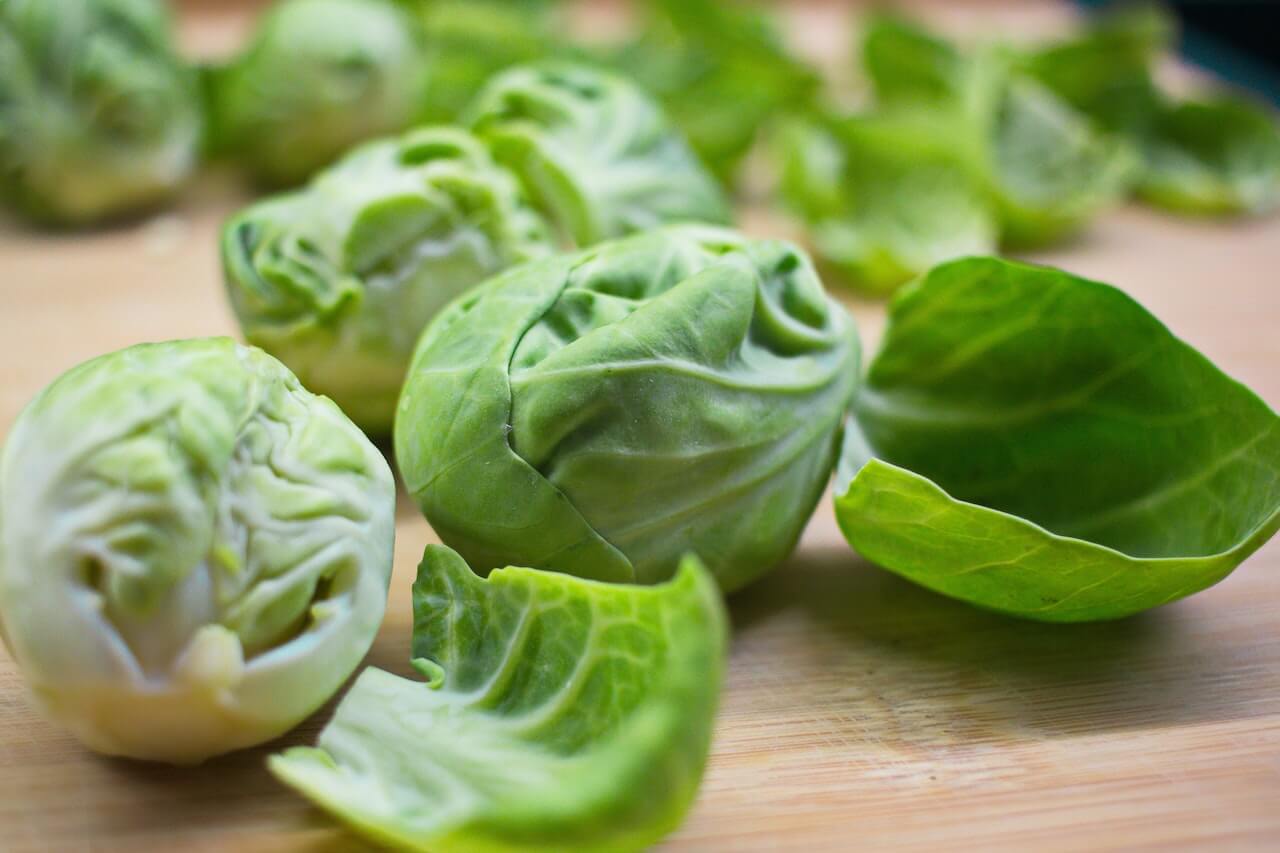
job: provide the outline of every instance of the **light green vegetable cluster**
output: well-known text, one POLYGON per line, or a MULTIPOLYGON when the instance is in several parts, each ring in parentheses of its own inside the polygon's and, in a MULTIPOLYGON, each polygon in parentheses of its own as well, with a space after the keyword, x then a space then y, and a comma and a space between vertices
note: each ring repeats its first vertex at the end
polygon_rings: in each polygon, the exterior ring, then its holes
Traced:
POLYGON ((287 363, 308 388, 333 398, 366 432, 389 435, 401 384, 417 338, 430 319, 450 300, 501 269, 551 251, 554 245, 541 219, 525 203, 513 178, 494 164, 479 141, 463 130, 440 127, 412 131, 401 137, 366 144, 318 176, 305 189, 258 202, 229 221, 222 234, 222 257, 228 292, 247 339, 287 363))
POLYGON ((382 618, 390 573, 394 515, 394 481, 382 456, 332 402, 307 392, 274 358, 223 338, 140 345, 91 360, 59 377, 24 410, 5 441, 0 469, 0 634, 41 704, 91 748, 108 754, 185 763, 271 739, 293 727, 332 695, 365 655, 382 618))
POLYGON ((1037 48, 1021 57, 1022 65, 1033 75, 1102 126, 1121 135, 1141 153, 1142 169, 1136 186, 1139 197, 1152 204, 1182 214, 1226 215, 1264 213, 1280 203, 1280 130, 1271 111, 1240 96, 1223 93, 1184 101, 1161 92, 1153 77, 1153 64, 1174 40, 1174 23, 1153 6, 1105 15, 1077 37, 1037 48))
POLYGON ((1220 581, 1280 528, 1280 418, 1252 392, 1226 376, 1119 290, 1053 270, 993 259, 969 259, 941 265, 899 295, 892 305, 888 332, 856 401, 856 426, 848 429, 837 481, 836 515, 851 544, 871 561, 939 592, 1002 612, 1051 622, 1117 618, 1182 598, 1220 581))
POLYGON ((430 69, 422 34, 416 20, 391 0, 282 0, 266 14, 248 47, 229 64, 209 70, 207 85, 213 149, 249 171, 259 183, 274 186, 296 185, 360 141, 407 128, 425 112, 430 69))
POLYGON ((996 246, 1021 247, 1041 245, 1068 237, 1127 192, 1137 167, 1134 154, 1124 143, 1094 126, 1088 118, 1033 77, 1020 71, 1011 52, 995 46, 967 53, 899 18, 878 16, 867 22, 861 56, 878 101, 874 110, 847 118, 825 117, 792 123, 780 136, 781 190, 786 202, 807 222, 820 257, 844 274, 851 284, 876 292, 891 291, 941 260, 990 251, 996 246), (825 159, 811 156, 816 149, 827 152, 825 159))
POLYGON ((395 424, 396 457, 407 488, 442 539, 480 571, 515 564, 605 580, 652 583, 672 576, 683 553, 698 553, 724 589, 739 588, 789 555, 829 478, 844 414, 857 380, 858 343, 850 318, 824 292, 806 256, 787 243, 749 240, 724 229, 675 226, 514 268, 454 303, 427 328, 414 355, 395 424))
POLYGON ((145 208, 170 195, 195 165, 202 119, 194 76, 173 53, 168 13, 160 0, 6 0, 0 3, 0 196, 25 216, 40 222, 67 225, 92 223, 145 208))
POLYGON ((725 660, 728 625, 715 583, 694 557, 686 559, 673 580, 658 586, 609 585, 526 568, 502 568, 480 580, 455 552, 433 545, 425 553, 414 588, 413 662, 427 684, 367 669, 344 699, 315 748, 294 748, 270 759, 275 775, 375 840, 401 849, 431 851, 640 850, 677 827, 694 798, 707 756, 725 660))
POLYGON ((635 85, 614 75, 579 64, 548 63, 510 69, 489 82, 467 111, 467 122, 491 147, 495 158, 518 175, 534 201, 569 240, 584 246, 679 220, 725 224, 732 218, 729 206, 718 186, 656 104, 635 85))

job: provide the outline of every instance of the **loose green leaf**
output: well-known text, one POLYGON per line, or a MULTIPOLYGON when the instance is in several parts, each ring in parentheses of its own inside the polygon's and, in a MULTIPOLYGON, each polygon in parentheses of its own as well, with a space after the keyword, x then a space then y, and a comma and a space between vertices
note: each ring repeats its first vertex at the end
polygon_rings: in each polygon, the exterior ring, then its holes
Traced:
POLYGON ((891 307, 889 329, 855 406, 858 426, 848 429, 837 484, 836 515, 849 542, 869 560, 938 592, 1002 612, 1051 622, 1118 618, 1189 595, 1222 579, 1280 528, 1280 418, 1250 391, 1229 378, 1119 290, 1065 273, 996 259, 969 259, 942 265, 900 294, 891 307))
MULTIPOLYGON (((880 103, 886 108, 932 111, 948 117, 944 139, 971 171, 971 179, 983 187, 999 227, 1001 245, 1016 247, 1040 245, 1064 238, 1082 228, 1095 214, 1119 201, 1130 189, 1138 167, 1131 147, 1097 128, 1090 119, 1049 88, 1026 73, 1018 54, 997 45, 984 45, 964 51, 912 23, 891 17, 873 19, 865 32, 862 53, 864 66, 880 103)), ((927 133, 930 126, 922 123, 920 132, 927 133)))
POLYGON ((40 704, 92 749, 109 754, 186 764, 277 737, 317 709, 346 680, 371 644, 383 614, 391 568, 395 496, 394 478, 381 454, 330 401, 310 393, 276 359, 223 338, 140 345, 93 359, 61 375, 26 407, 7 438, 0 456, 0 634, 40 704))
POLYGON ((1221 96, 1211 99, 1163 106, 1151 123, 1143 141, 1146 166, 1137 191, 1151 204, 1182 213, 1218 215, 1261 213, 1274 209, 1280 200, 1280 129, 1270 111, 1243 99, 1221 96))
POLYGON ((781 111, 798 109, 814 100, 820 85, 820 75, 787 50, 771 17, 748 4, 719 2, 715 0, 648 0, 641 4, 641 37, 624 46, 612 59, 615 65, 657 97, 702 159, 722 181, 730 181, 755 140, 759 130, 781 111))
POLYGON ((286 362, 309 388, 329 396, 369 433, 389 435, 399 392, 417 338, 433 316, 454 297, 508 266, 553 251, 549 229, 524 201, 514 180, 492 162, 481 143, 465 131, 449 128, 426 128, 364 145, 315 178, 305 189, 258 202, 230 220, 223 230, 222 253, 227 289, 246 338, 286 362))
POLYGON ((417 21, 389 0, 285 0, 268 10, 247 48, 227 66, 212 70, 207 80, 214 150, 234 159, 260 183, 272 186, 295 186, 358 142, 410 127, 424 112, 430 68, 417 21))
POLYGON ((492 148, 495 159, 515 171, 531 197, 568 238, 583 246, 676 221, 729 222, 732 214, 723 193, 655 103, 637 87, 621 77, 582 65, 555 62, 511 69, 491 81, 468 110, 467 122, 492 148))
POLYGON ((0 195, 26 217, 40 222, 67 225, 87 224, 147 208, 172 193, 194 168, 201 131, 196 79, 173 52, 169 15, 159 0, 3 0, 0 4, 0 195))
POLYGON ((481 581, 457 554, 441 546, 428 546, 414 586, 413 664, 430 680, 424 684, 371 668, 363 673, 321 735, 318 748, 294 748, 272 758, 269 767, 282 780, 376 841, 415 851, 620 851, 644 849, 678 826, 695 796, 708 752, 724 664, 727 635, 726 617, 715 584, 695 558, 687 557, 673 581, 657 587, 615 586, 522 568, 503 568, 481 581))
POLYGON ((985 194, 957 150, 952 124, 940 110, 895 110, 829 122, 795 121, 780 132, 781 189, 784 198, 808 225, 810 240, 820 260, 838 270, 852 286, 881 294, 889 292, 938 263, 961 256, 988 253, 995 249, 995 224, 985 194))
POLYGON ((675 226, 515 268, 455 302, 433 321, 419 342, 399 404, 395 430, 396 456, 407 488, 442 539, 480 571, 514 563, 605 580, 655 582, 671 576, 684 552, 705 553, 708 566, 726 590, 739 587, 780 562, 791 551, 830 475, 842 416, 854 389, 858 356, 856 333, 846 312, 826 296, 806 256, 787 243, 749 240, 729 230, 675 226))

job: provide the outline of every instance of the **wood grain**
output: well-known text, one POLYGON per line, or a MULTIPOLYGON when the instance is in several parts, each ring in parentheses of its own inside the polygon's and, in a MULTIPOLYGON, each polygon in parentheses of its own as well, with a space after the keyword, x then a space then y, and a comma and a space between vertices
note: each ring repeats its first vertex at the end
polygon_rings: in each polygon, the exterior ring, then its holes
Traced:
MULTIPOLYGON (((825 501, 791 562, 730 601, 735 630, 731 667, 711 763, 699 802, 684 828, 663 848, 674 851, 903 849, 1084 850, 1132 848, 1275 849, 1280 833, 1280 541, 1264 547, 1223 584, 1191 599, 1119 623, 1047 627, 990 615, 920 590, 859 560, 842 542, 825 501)), ((34 711, 11 660, 0 654, 0 851, 347 851, 361 843, 268 777, 262 757, 282 745, 311 742, 332 708, 327 708, 279 743, 215 760, 194 770, 98 759, 34 711)), ((229 176, 212 174, 193 186, 174 210, 152 220, 81 236, 48 236, 0 222, 0 435, 38 388, 83 359, 141 341, 235 332, 221 292, 214 239, 218 223, 245 198, 229 176)), ((1137 208, 1105 216, 1075 244, 1038 258, 1124 287, 1183 337, 1276 406, 1280 401, 1280 220, 1219 224, 1176 220, 1137 208)), ((414 509, 402 499, 389 615, 367 663, 406 674, 410 623, 408 588, 421 548, 434 537, 414 509)), ((817 53, 843 50, 838 3, 801 6, 792 21, 817 53)), ((968 15, 948 13, 958 27, 1033 29, 1059 13, 1028 13, 1026 4, 987 3, 968 15)), ((881 306, 849 299, 865 338, 875 340, 884 324, 881 306)), ((747 211, 747 229, 763 234, 785 230, 766 213, 747 211)), ((210 28, 216 41, 238 25, 224 16, 210 28)), ((200 19, 187 25, 199 42, 200 19)))

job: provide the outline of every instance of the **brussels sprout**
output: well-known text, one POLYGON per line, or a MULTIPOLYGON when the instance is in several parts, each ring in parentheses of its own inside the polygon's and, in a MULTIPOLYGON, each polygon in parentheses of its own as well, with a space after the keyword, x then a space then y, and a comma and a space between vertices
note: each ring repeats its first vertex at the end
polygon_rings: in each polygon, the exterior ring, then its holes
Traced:
POLYGON ((168 195, 187 177, 195 162, 201 129, 195 75, 177 60, 170 43, 170 24, 164 4, 155 0, 6 0, 0 3, 0 193, 20 212, 37 221, 75 226, 143 209, 168 195))
POLYGON ((418 23, 389 0, 285 0, 268 13, 246 51, 227 66, 210 71, 208 83, 214 149, 234 157, 261 183, 276 186, 295 185, 360 141, 409 127, 423 114, 429 67, 418 23))
POLYGON ((277 360, 226 338, 138 345, 85 362, 54 381, 19 415, 0 456, 0 633, 41 705, 92 749, 114 755, 186 763, 274 738, 302 720, 335 692, 367 651, 382 617, 390 572, 395 494, 392 476, 382 456, 329 400, 310 394, 277 360))
POLYGON ((431 65, 429 92, 423 120, 449 123, 457 121, 476 93, 497 73, 509 67, 537 60, 570 50, 557 39, 554 3, 529 0, 424 0, 417 4, 430 53, 431 65))
POLYGON ((513 178, 493 164, 478 141, 464 131, 447 128, 424 128, 398 138, 366 144, 315 178, 305 189, 257 203, 230 220, 223 232, 222 256, 229 295, 247 339, 280 358, 294 370, 308 388, 331 397, 369 433, 389 433, 400 388, 416 340, 432 316, 453 297, 506 267, 554 248, 543 222, 523 203, 513 178))
POLYGON ((604 580, 655 582, 672 576, 682 553, 698 553, 724 589, 738 588, 787 557, 830 477, 842 418, 857 383, 857 335, 847 312, 827 297, 806 256, 787 243, 750 240, 724 229, 674 225, 571 255, 557 256, 516 267, 456 301, 433 321, 418 344, 400 401, 394 434, 397 459, 406 485, 439 535, 478 571, 517 564, 604 580))
POLYGON ((678 826, 696 794, 710 744, 727 643, 727 621, 716 585, 694 557, 686 557, 672 582, 652 587, 601 584, 559 574, 506 566, 481 581, 457 554, 442 546, 428 546, 413 589, 413 666, 427 678, 426 683, 367 669, 344 698, 315 748, 293 748, 270 759, 270 769, 282 780, 377 841, 407 850, 445 851, 628 851, 644 849, 678 826))
POLYGON ((1118 289, 1053 270, 991 258, 972 258, 941 265, 900 293, 891 306, 888 330, 856 402, 857 428, 849 426, 837 477, 836 516, 850 543, 866 558, 929 589, 991 609, 1035 620, 1068 622, 1118 618, 1185 597, 1222 579, 1280 529, 1280 419, 1255 393, 1228 377, 1118 289))
POLYGON ((674 221, 729 222, 732 213, 720 189, 654 102, 633 84, 617 76, 581 65, 558 62, 512 68, 491 81, 468 110, 468 123, 490 144, 496 159, 517 173, 535 202, 569 238, 582 246, 674 221))

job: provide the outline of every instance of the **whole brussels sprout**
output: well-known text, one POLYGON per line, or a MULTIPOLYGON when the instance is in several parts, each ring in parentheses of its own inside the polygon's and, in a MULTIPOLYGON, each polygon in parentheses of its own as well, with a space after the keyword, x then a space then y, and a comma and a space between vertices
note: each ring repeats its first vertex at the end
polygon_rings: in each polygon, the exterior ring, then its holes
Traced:
POLYGON ((85 224, 144 208, 167 196, 185 179, 195 164, 201 129, 199 99, 194 74, 177 60, 170 42, 170 24, 165 5, 157 0, 5 0, 0 3, 0 192, 17 210, 35 221, 67 225, 85 224))
POLYGON ((453 303, 424 331, 407 378, 395 426, 395 452, 406 485, 441 538, 479 571, 516 564, 611 581, 657 582, 671 577, 684 553, 697 553, 727 591, 741 586, 787 557, 832 473, 843 417, 855 389, 859 356, 857 334, 846 311, 827 297, 807 257, 789 243, 750 240, 731 231, 703 226, 675 226, 513 268, 453 303))
POLYGON ((246 51, 227 66, 210 71, 208 81, 213 149, 234 157, 261 184, 277 186, 296 185, 360 141, 411 126, 423 111, 429 68, 417 21, 388 0, 285 0, 268 13, 246 51))
POLYGON ((472 128, 489 143, 497 160, 517 173, 533 200, 571 240, 582 246, 677 221, 729 223, 732 212, 719 186, 652 99, 625 78, 581 65, 561 61, 512 68, 491 80, 465 115, 472 128))
POLYGON ((553 246, 543 221, 524 203, 514 180, 490 160, 480 143, 463 130, 427 128, 363 146, 314 179, 304 190, 260 202, 233 218, 223 230, 222 253, 229 296, 248 340, 280 358, 293 369, 308 388, 332 397, 346 413, 371 434, 389 434, 401 384, 417 339, 435 313, 457 295, 512 264, 552 251, 553 246))
POLYGON ((370 646, 384 611, 393 543, 394 483, 385 460, 333 403, 306 391, 280 363, 260 351, 220 338, 140 345, 93 359, 62 375, 33 400, 16 421, 0 456, 0 633, 40 703, 91 748, 107 754, 186 763, 274 738, 304 719, 336 691, 370 646))

